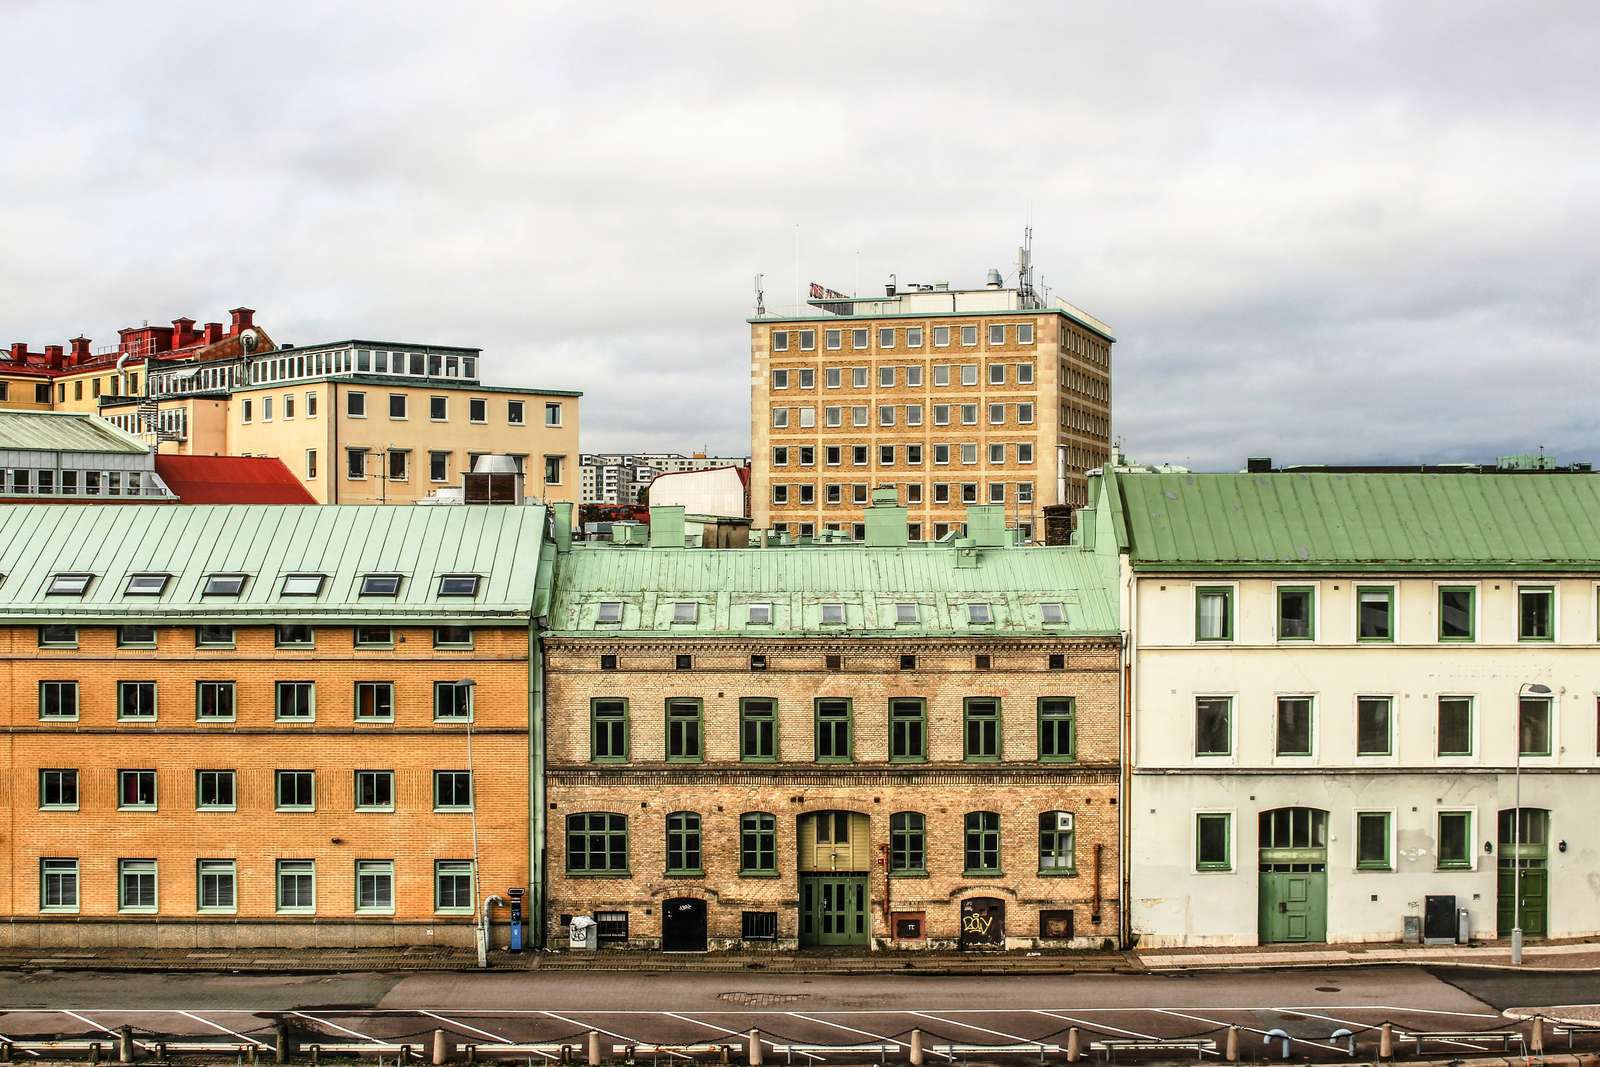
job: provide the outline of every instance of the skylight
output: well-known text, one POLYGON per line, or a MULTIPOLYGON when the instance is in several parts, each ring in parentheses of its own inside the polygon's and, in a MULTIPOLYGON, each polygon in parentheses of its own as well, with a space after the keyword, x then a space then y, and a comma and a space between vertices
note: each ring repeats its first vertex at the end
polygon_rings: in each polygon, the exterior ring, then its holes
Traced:
POLYGON ((991 605, 985 602, 976 602, 967 604, 967 620, 969 624, 974 625, 991 624, 993 620, 991 605))
POLYGON ((1044 602, 1040 606, 1042 621, 1046 624, 1063 624, 1067 621, 1064 604, 1060 602, 1044 602))
POLYGON ((396 596, 400 585, 400 576, 396 574, 369 574, 362 577, 359 596, 396 596))
POLYGON ((170 575, 158 573, 141 573, 130 575, 125 587, 125 595, 132 596, 157 596, 161 595, 170 579, 170 575))
POLYGON ((78 596, 84 594, 94 575, 83 573, 61 573, 53 576, 46 592, 47 595, 78 596))
POLYGON ((474 597, 478 590, 479 576, 475 575, 446 575, 439 578, 438 597, 474 597))
POLYGON ((246 578, 243 574, 213 574, 207 576, 202 594, 204 596, 237 596, 241 594, 246 578))
POLYGON ((326 576, 319 574, 290 574, 284 578, 281 591, 283 596, 316 596, 320 594, 326 576))
POLYGON ((845 621, 845 608, 843 603, 837 602, 829 602, 821 604, 821 620, 824 625, 843 625, 845 621))
POLYGON ((917 623, 919 616, 917 603, 896 603, 896 625, 913 625, 917 623))
POLYGON ((675 602, 673 609, 673 623, 690 624, 697 622, 699 604, 695 602, 675 602))
POLYGON ((597 613, 597 622, 603 624, 616 624, 622 622, 623 612, 623 606, 621 602, 600 602, 597 613))
POLYGON ((770 625, 772 621, 772 605, 768 603, 753 603, 748 606, 748 615, 747 620, 749 625, 770 625))

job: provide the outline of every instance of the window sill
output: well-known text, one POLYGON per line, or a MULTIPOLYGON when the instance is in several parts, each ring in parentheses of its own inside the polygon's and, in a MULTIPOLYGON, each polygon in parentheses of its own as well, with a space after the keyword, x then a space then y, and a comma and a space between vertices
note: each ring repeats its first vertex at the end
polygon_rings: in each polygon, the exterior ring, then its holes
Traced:
POLYGON ((1047 878, 1075 878, 1079 876, 1079 871, 1075 868, 1070 869, 1050 870, 1037 870, 1037 876, 1047 878))
POLYGON ((1004 877, 1004 872, 997 870, 986 870, 982 871, 968 870, 964 870, 961 877, 968 878, 975 878, 996 879, 1004 877))
POLYGON ((898 879, 927 879, 929 876, 927 870, 906 870, 902 871, 890 871, 888 877, 898 879))
POLYGON ((749 879, 775 879, 782 876, 776 871, 739 871, 739 877, 749 879))
POLYGON ((594 871, 564 871, 566 877, 576 879, 626 879, 632 877, 631 871, 626 869, 618 870, 594 871))

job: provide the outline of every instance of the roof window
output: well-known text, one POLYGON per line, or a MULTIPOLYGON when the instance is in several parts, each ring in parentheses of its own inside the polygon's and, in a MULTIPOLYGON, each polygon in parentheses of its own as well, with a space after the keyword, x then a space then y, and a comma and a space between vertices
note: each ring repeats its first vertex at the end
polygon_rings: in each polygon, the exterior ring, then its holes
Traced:
POLYGON ((747 620, 749 625, 770 625, 773 617, 772 604, 768 603, 753 603, 748 606, 748 613, 747 620))
POLYGON ((476 596, 480 579, 479 575, 445 575, 440 578, 438 588, 438 597, 472 597, 476 596))
POLYGON ((323 574, 291 574, 284 577, 281 592, 283 596, 319 596, 326 578, 323 574))
POLYGON ((919 618, 918 607, 916 603, 896 603, 896 625, 915 625, 919 618))
POLYGON ((379 596, 392 597, 397 595, 400 583, 400 576, 396 574, 369 574, 362 576, 359 595, 364 596, 379 596))
POLYGON ((993 622, 991 605, 986 602, 974 602, 967 604, 967 620, 970 625, 987 625, 993 622))
POLYGON ((93 574, 81 573, 61 573, 52 576, 50 583, 46 591, 46 595, 55 596, 81 596, 86 590, 93 578, 93 574))
POLYGON ((246 578, 244 574, 213 574, 207 576, 202 594, 204 596, 237 596, 241 594, 246 578))
POLYGON ((601 602, 598 607, 596 623, 603 624, 616 624, 622 622, 623 612, 623 604, 619 602, 601 602))
POLYGON ((845 621, 845 605, 841 602, 826 602, 821 605, 821 622, 825 625, 843 625, 845 621))
POLYGON ((161 596, 171 576, 163 573, 139 573, 130 575, 125 587, 125 596, 161 596))
POLYGON ((1045 602, 1040 605, 1042 623, 1049 625, 1057 625, 1067 622, 1064 604, 1060 602, 1045 602))
POLYGON ((680 601, 673 604, 673 624, 692 624, 698 622, 698 613, 699 603, 691 601, 680 601))

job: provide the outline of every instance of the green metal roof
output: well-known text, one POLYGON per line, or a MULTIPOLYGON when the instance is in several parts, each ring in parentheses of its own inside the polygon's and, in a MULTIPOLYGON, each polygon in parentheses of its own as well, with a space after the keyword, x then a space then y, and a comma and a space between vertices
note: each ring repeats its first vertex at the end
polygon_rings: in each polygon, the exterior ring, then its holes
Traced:
POLYGON ((1117 539, 1136 567, 1172 570, 1239 569, 1600 571, 1600 476, 1585 474, 1436 474, 1368 473, 1172 474, 1115 472, 1104 477, 1105 496, 1115 510, 1117 539))
POLYGON ((495 622, 522 623, 548 606, 548 564, 542 558, 547 520, 542 506, 254 505, 132 506, 17 505, 0 509, 0 617, 12 621, 125 621, 136 619, 270 622, 275 620, 495 622), (47 595, 53 574, 87 573, 95 576, 82 596, 47 595), (480 575, 476 596, 438 597, 439 575, 480 575), (134 574, 171 574, 161 596, 127 596, 128 577, 134 574), (325 574, 318 596, 283 596, 283 578, 289 574, 325 574), (362 575, 400 573, 397 596, 359 596, 362 575), (247 574, 241 595, 203 596, 206 577, 215 574, 247 574))
POLYGON ((1074 547, 975 548, 976 566, 957 567, 957 547, 946 544, 885 548, 856 545, 729 549, 637 547, 580 543, 558 559, 550 629, 562 636, 743 637, 862 637, 1109 635, 1118 632, 1113 590, 1098 578, 1093 554, 1074 547), (992 624, 969 624, 967 604, 990 604, 992 624), (1041 604, 1063 604, 1066 624, 1044 624, 1041 604), (602 602, 622 604, 621 623, 598 622, 602 602), (749 604, 771 604, 770 624, 749 623, 749 604), (844 604, 844 624, 822 623, 823 604, 844 604), (676 603, 697 604, 693 623, 673 623, 676 603), (899 603, 917 604, 916 624, 896 624, 899 603))
MULTIPOLYGON (((289 386, 297 386, 307 383, 332 382, 337 384, 382 387, 402 386, 433 391, 453 391, 492 394, 507 394, 546 397, 582 397, 582 391, 535 387, 497 386, 439 378, 420 378, 370 373, 330 373, 290 379, 286 382, 262 382, 239 385, 206 392, 232 392, 238 394, 261 391, 267 392, 280 391, 289 386)), ((183 394, 157 398, 163 400, 184 399, 195 394, 183 394)))
POLYGON ((122 431, 90 414, 57 412, 6 410, 0 412, 0 450, 46 451, 90 453, 146 454, 148 448, 122 431))

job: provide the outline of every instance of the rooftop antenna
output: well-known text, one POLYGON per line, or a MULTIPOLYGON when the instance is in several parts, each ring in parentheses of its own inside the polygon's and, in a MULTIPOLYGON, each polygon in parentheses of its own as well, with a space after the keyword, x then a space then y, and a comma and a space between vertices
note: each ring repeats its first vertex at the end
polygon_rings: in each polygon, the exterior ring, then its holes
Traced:
POLYGON ((760 317, 765 315, 763 278, 764 280, 764 276, 761 272, 754 275, 755 307, 755 316, 760 317))
POLYGON ((1037 296, 1034 290, 1032 256, 1031 246, 1032 242, 1032 226, 1027 224, 1024 231, 1024 240, 1018 251, 1018 261, 1017 284, 1019 292, 1019 303, 1022 308, 1034 308, 1040 306, 1037 296))

